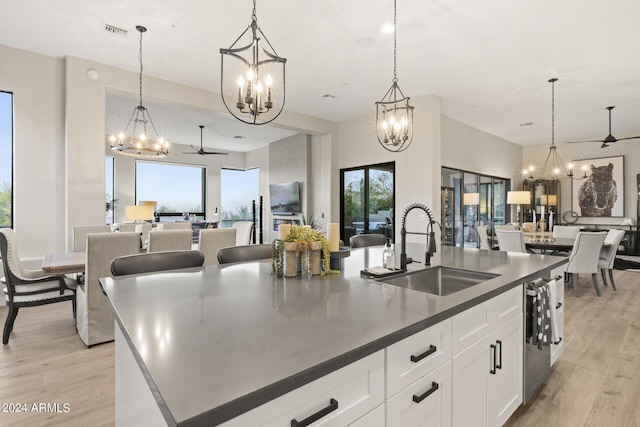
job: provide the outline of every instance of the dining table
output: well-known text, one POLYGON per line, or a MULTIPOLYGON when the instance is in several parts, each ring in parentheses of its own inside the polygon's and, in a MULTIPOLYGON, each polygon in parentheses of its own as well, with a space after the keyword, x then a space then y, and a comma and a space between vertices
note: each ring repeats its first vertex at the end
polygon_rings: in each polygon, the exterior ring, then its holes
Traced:
POLYGON ((45 255, 41 266, 42 270, 52 275, 58 275, 78 273, 85 273, 86 252, 73 252, 71 253, 59 253, 47 254, 45 255))

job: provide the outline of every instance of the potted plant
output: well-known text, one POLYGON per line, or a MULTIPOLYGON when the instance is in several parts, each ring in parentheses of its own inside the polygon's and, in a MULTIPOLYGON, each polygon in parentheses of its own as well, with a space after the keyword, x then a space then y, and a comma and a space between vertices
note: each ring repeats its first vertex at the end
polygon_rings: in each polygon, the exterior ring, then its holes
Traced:
POLYGON ((330 255, 328 241, 320 231, 308 227, 292 226, 288 235, 283 239, 277 239, 273 242, 272 267, 272 271, 278 277, 285 275, 288 277, 293 277, 297 275, 298 256, 301 256, 301 265, 303 269, 307 268, 311 275, 321 274, 322 276, 339 273, 339 270, 330 270, 330 255))

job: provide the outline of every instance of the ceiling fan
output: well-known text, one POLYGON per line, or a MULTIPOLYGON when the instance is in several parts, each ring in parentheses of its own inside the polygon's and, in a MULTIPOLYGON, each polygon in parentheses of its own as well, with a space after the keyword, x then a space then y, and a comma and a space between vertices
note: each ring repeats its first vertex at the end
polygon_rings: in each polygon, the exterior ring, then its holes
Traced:
POLYGON ((609 134, 605 139, 601 140, 597 140, 575 141, 570 141, 566 143, 598 142, 602 142, 601 148, 605 148, 609 146, 609 145, 618 141, 624 140, 635 139, 640 138, 640 136, 622 138, 618 139, 613 136, 611 130, 611 111, 616 107, 612 106, 606 107, 609 112, 609 134))
POLYGON ((203 148, 203 131, 204 125, 199 125, 201 132, 201 143, 200 148, 196 147, 197 146, 189 145, 195 150, 197 151, 193 152, 184 152, 181 154, 188 154, 209 155, 226 155, 230 154, 228 152, 212 151, 205 151, 203 148))

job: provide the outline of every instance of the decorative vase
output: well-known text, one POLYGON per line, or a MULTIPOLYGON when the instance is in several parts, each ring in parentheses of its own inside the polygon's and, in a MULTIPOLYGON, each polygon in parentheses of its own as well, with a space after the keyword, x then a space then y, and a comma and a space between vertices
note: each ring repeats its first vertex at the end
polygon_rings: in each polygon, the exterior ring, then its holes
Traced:
POLYGON ((298 256, 298 244, 294 242, 285 242, 283 248, 283 254, 284 260, 283 259, 284 277, 293 277, 297 276, 298 270, 298 264, 297 260, 298 256))

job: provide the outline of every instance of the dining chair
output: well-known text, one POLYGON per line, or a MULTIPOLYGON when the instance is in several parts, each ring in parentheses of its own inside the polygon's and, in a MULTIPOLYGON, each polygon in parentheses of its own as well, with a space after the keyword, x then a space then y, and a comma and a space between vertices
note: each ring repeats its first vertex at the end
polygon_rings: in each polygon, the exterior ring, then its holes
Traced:
POLYGON ((517 226, 511 223, 507 224, 499 225, 494 225, 494 230, 508 230, 510 231, 517 230, 517 226))
POLYGON ((480 249, 485 249, 490 250, 491 248, 489 241, 488 235, 487 231, 488 227, 487 225, 481 225, 476 227, 480 241, 480 249))
POLYGON ((217 253, 219 249, 227 247, 236 246, 236 239, 237 229, 233 228, 214 228, 210 229, 200 229, 198 248, 205 256, 205 265, 217 265, 218 263, 217 253))
POLYGON ((600 270, 604 285, 607 286, 607 280, 605 271, 607 269, 613 290, 616 291, 613 275, 613 268, 616 255, 621 242, 625 234, 625 230, 615 229, 610 229, 607 233, 603 246, 600 252, 598 262, 598 267, 600 270))
POLYGON ((242 246, 251 244, 251 237, 253 230, 253 226, 254 228, 253 222, 249 221, 237 221, 232 224, 232 228, 234 228, 237 230, 236 237, 236 246, 242 246))
POLYGON ((142 253, 118 257, 112 260, 110 266, 111 275, 118 276, 171 270, 204 266, 205 256, 201 251, 195 250, 181 251, 170 251, 147 253, 142 253))
POLYGON ((594 287, 598 296, 601 296, 597 279, 598 262, 601 250, 608 232, 579 232, 575 238, 574 245, 569 257, 565 272, 569 274, 574 288, 575 295, 579 297, 578 282, 579 274, 591 274, 594 287))
POLYGON ((580 226, 566 226, 554 225, 552 234, 554 238, 571 238, 575 239, 575 238, 580 231, 581 230, 580 226))
POLYGON ((4 275, 4 286, 5 300, 8 310, 3 333, 3 345, 8 344, 9 340, 19 309, 23 307, 30 307, 71 300, 73 316, 76 317, 76 301, 75 292, 77 285, 76 281, 64 276, 55 276, 47 275, 43 270, 31 270, 23 268, 19 256, 17 237, 13 229, 7 228, 0 228, 0 253, 4 275))
POLYGON ((87 243, 87 234, 92 233, 104 233, 111 232, 111 226, 107 225, 78 225, 73 227, 73 252, 85 252, 87 243))
POLYGON ((219 249, 217 253, 217 257, 219 264, 235 263, 272 258, 273 249, 271 244, 259 244, 257 245, 247 245, 228 247, 219 249))
POLYGON ((78 333, 83 342, 89 347, 94 345, 114 340, 114 316, 107 298, 103 293, 99 282, 100 278, 111 276, 110 264, 113 259, 125 255, 139 253, 140 239, 139 234, 134 232, 121 232, 119 233, 93 233, 87 235, 87 249, 86 254, 85 281, 83 285, 79 285, 76 292, 77 309, 76 324, 78 333))
POLYGON ((178 230, 182 230, 186 229, 191 230, 192 226, 190 222, 167 222, 163 223, 158 223, 155 230, 159 231, 178 230))
POLYGON ((142 247, 146 248, 148 243, 148 239, 149 233, 152 229, 152 224, 147 222, 139 224, 137 224, 134 230, 135 232, 140 234, 141 238, 142 247))
POLYGON ((495 231, 500 251, 509 252, 520 252, 525 253, 527 252, 524 240, 523 232, 519 230, 514 230, 496 229, 495 231))
POLYGON ((118 230, 120 232, 135 232, 135 227, 136 229, 137 224, 133 223, 123 223, 119 225, 118 230))
POLYGON ((375 233, 370 234, 363 234, 355 235, 350 237, 350 244, 351 248, 357 248, 374 246, 385 245, 387 240, 386 235, 375 233))
POLYGON ((190 250, 192 247, 192 232, 190 228, 189 230, 183 229, 179 230, 154 231, 150 231, 149 234, 147 248, 147 252, 153 252, 175 250, 190 250))

